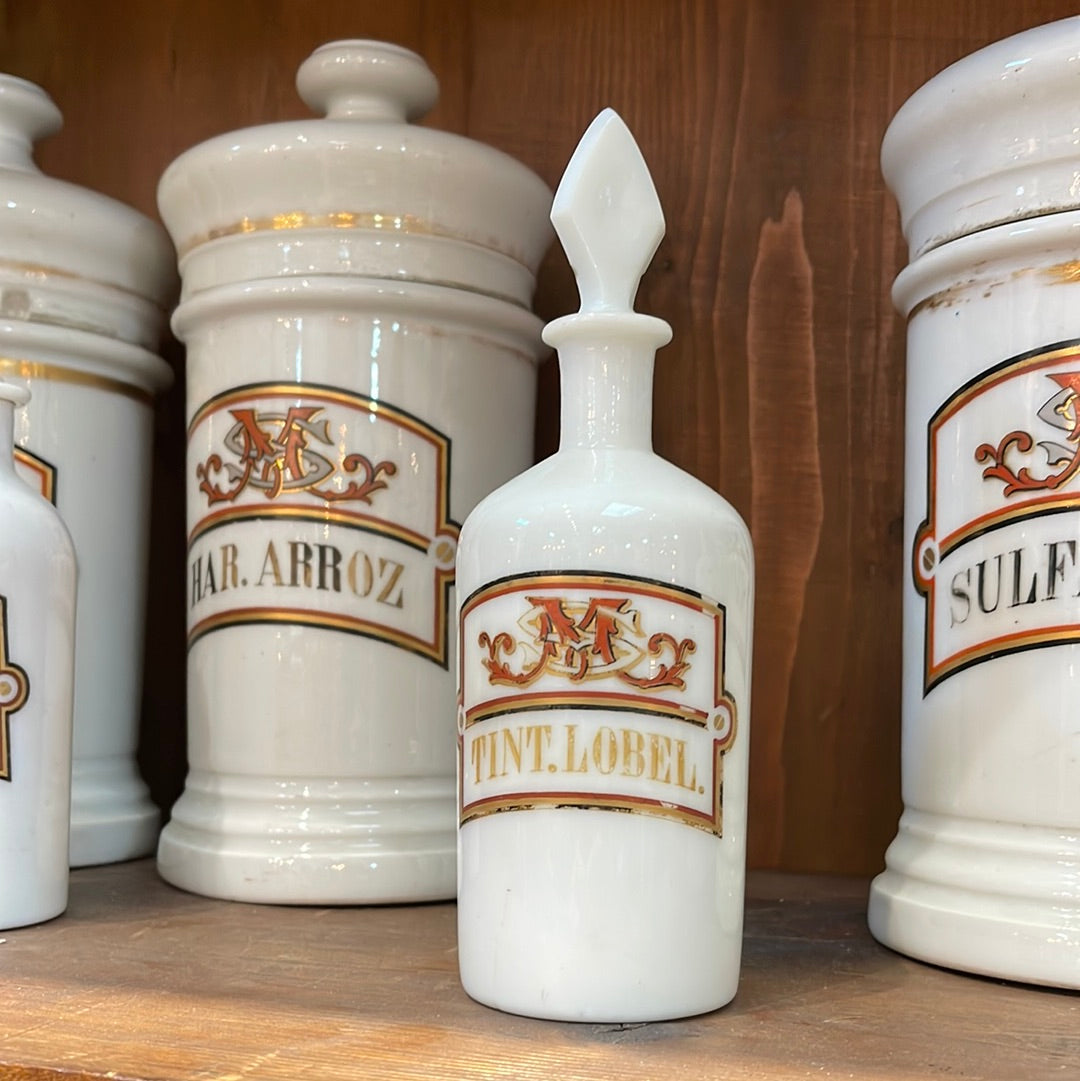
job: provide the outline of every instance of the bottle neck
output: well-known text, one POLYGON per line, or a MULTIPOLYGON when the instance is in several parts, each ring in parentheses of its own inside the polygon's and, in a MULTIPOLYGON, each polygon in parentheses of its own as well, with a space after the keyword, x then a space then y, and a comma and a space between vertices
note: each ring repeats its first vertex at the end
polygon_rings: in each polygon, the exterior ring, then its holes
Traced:
POLYGON ((612 448, 650 451, 652 447, 652 412, 654 349, 640 344, 569 342, 560 347, 561 412, 560 449, 581 448, 612 448))
POLYGON ((652 451, 652 378, 656 349, 670 341, 672 329, 663 320, 630 311, 589 311, 562 317, 544 327, 543 340, 559 350, 561 381, 561 450, 576 448, 613 448, 652 451))

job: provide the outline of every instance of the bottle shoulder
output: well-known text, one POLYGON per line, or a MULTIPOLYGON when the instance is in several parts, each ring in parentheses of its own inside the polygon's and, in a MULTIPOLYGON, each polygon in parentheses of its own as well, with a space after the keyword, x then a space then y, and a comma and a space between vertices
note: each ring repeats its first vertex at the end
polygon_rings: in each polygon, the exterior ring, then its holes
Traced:
POLYGON ((56 507, 14 474, 0 475, 0 530, 0 547, 11 549, 18 545, 31 553, 38 552, 43 560, 61 558, 75 563, 75 548, 67 527, 56 507))
POLYGON ((525 472, 489 496, 465 520, 458 551, 458 583, 463 596, 484 583, 510 575, 535 572, 598 571, 678 584, 713 596, 730 591, 750 595, 754 570, 753 549, 748 528, 734 508, 711 488, 653 454, 621 451, 615 463, 591 452, 561 452, 525 472))
POLYGON ((482 500, 466 519, 465 530, 470 533, 492 527, 525 529, 542 521, 562 524, 595 516, 600 527, 616 525, 619 520, 705 523, 744 534, 749 542, 749 531, 739 512, 723 496, 691 474, 651 452, 632 451, 606 452, 578 450, 558 452, 507 482, 482 500))

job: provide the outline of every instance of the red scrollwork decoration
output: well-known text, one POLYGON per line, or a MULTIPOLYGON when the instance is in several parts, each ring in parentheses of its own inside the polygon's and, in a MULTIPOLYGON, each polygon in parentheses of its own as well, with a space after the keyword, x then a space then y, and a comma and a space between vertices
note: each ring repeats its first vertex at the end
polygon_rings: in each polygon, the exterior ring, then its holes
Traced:
POLYGON ((499 654, 512 654, 516 648, 515 638, 505 632, 499 632, 493 637, 482 631, 477 641, 480 647, 488 650, 488 656, 482 661, 489 674, 489 680, 492 684, 514 686, 527 686, 543 674, 555 650, 554 643, 545 641, 537 661, 531 668, 518 673, 513 672, 499 654))
POLYGON ((245 468, 235 472, 235 482, 231 488, 224 490, 211 479, 210 472, 221 473, 225 467, 219 454, 213 453, 205 461, 196 466, 196 476, 200 481, 199 490, 205 494, 210 505, 222 502, 233 502, 247 485, 251 474, 251 460, 245 461, 245 468))
MULTIPOLYGON (((1073 447, 1072 456, 1058 472, 1042 477, 1033 476, 1025 464, 1015 471, 1006 460, 1010 450, 1025 455, 1035 447, 1033 437, 1026 431, 1014 430, 1003 437, 996 447, 990 443, 980 444, 975 451, 975 460, 980 463, 989 462, 982 474, 985 480, 997 479, 1005 485, 1003 494, 1007 497, 1019 492, 1052 491, 1062 486, 1075 475, 1080 467, 1080 445, 1073 447)), ((1070 433, 1070 442, 1076 433, 1070 433)))
POLYGON ((375 465, 365 456, 358 453, 347 455, 342 464, 343 471, 349 474, 360 472, 360 481, 351 480, 348 486, 340 491, 321 488, 312 488, 311 493, 329 501, 351 500, 370 504, 372 494, 376 491, 387 488, 387 481, 382 478, 394 476, 397 471, 395 463, 383 461, 375 465))
POLYGON ((685 657, 696 650, 695 642, 690 639, 679 640, 667 633, 656 633, 649 638, 648 649, 650 656, 658 657, 667 649, 671 650, 674 658, 671 664, 661 664, 656 673, 649 677, 635 677, 630 672, 624 671, 619 673, 620 678, 632 685, 641 689, 651 690, 661 688, 672 688, 685 691, 685 683, 682 677, 690 666, 685 657))

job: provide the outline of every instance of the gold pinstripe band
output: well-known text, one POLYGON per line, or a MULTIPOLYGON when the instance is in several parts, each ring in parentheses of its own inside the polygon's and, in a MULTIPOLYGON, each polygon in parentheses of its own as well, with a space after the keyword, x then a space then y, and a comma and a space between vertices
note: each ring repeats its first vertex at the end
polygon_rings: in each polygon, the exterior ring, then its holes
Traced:
POLYGON ((83 371, 60 364, 0 357, 0 376, 12 375, 25 380, 41 379, 47 381, 91 388, 125 396, 146 405, 153 404, 153 395, 148 391, 123 381, 83 371))

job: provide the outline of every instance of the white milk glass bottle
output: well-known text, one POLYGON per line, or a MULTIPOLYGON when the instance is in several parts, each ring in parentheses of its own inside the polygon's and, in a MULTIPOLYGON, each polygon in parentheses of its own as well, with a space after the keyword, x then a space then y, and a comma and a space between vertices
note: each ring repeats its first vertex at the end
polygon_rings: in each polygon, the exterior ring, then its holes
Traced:
POLYGON ((664 232, 663 216, 651 177, 631 134, 616 113, 606 109, 589 127, 567 169, 550 215, 578 280, 582 310, 547 325, 544 340, 559 349, 562 381, 561 444, 557 453, 491 494, 467 517, 459 550, 459 946, 462 983, 471 997, 505 1011, 563 1020, 633 1022, 692 1015, 723 1006, 737 991, 742 939, 753 581, 752 541, 739 515, 717 493, 654 454, 650 443, 654 351, 672 337, 665 321, 632 311, 638 283, 664 232))
POLYGON ((30 398, 25 389, 0 381, 0 869, 0 929, 40 922, 62 913, 67 906, 76 571, 74 547, 56 509, 15 474, 13 451, 14 411, 30 398))

